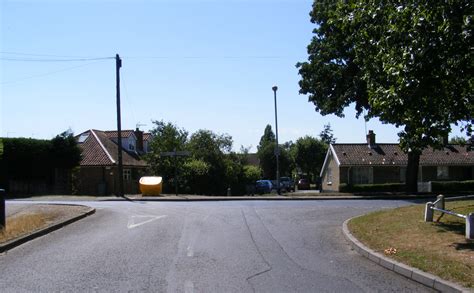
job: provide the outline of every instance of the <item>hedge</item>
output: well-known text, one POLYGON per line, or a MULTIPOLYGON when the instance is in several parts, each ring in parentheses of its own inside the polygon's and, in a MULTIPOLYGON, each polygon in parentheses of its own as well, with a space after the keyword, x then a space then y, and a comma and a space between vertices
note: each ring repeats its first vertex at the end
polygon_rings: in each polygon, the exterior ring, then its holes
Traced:
POLYGON ((404 192, 405 190, 405 184, 403 183, 388 183, 384 184, 359 184, 353 185, 341 184, 340 187, 340 192, 404 192))
MULTIPOLYGON (((387 184, 358 184, 354 185, 340 184, 340 192, 405 192, 405 183, 389 183, 387 184)), ((474 192, 474 180, 470 180, 466 181, 431 181, 431 188, 433 193, 446 192, 474 192)))
POLYGON ((470 180, 466 181, 433 181, 431 182, 432 192, 474 192, 474 180, 470 180))

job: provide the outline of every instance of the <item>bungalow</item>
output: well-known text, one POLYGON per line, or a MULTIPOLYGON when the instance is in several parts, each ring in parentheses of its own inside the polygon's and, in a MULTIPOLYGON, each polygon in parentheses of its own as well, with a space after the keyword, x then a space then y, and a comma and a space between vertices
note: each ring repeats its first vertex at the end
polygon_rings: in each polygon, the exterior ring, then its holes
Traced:
MULTIPOLYGON (((82 157, 78 173, 75 177, 75 192, 81 194, 105 195, 118 193, 118 135, 117 131, 103 131, 90 129, 76 136, 77 143, 82 150, 82 157)), ((140 157, 149 151, 149 144, 152 138, 151 134, 136 129, 135 131, 131 130, 126 130, 122 131, 122 147, 123 151, 122 156, 123 166, 124 192, 128 194, 134 194, 139 192, 138 187, 138 181, 141 176, 146 171, 147 163, 140 157)))
MULTIPOLYGON (((408 157, 400 148, 398 144, 392 143, 386 143, 376 144, 375 135, 374 131, 369 131, 366 144, 330 144, 320 175, 322 179, 322 191, 340 191, 340 184, 371 184, 394 183, 404 183, 405 179, 408 157)), ((419 183, 434 181, 441 181, 454 180, 458 181, 474 179, 474 150, 471 143, 463 146, 447 144, 444 148, 440 149, 427 148, 420 157, 420 165, 418 177, 419 183)))

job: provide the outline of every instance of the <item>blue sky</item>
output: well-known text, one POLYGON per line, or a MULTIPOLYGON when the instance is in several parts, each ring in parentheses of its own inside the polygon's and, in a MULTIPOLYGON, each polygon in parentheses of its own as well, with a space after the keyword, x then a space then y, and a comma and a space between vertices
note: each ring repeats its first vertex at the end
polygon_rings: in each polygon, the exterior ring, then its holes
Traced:
POLYGON ((369 121, 366 126, 362 119, 355 119, 353 108, 346 110, 346 118, 319 115, 306 97, 298 94, 298 76, 295 63, 307 60, 306 47, 311 40, 313 25, 308 18, 312 2, 303 0, 280 0, 136 1, 7 1, 1 1, 0 81, 1 92, 0 107, 0 136, 50 138, 70 127, 76 134, 91 128, 105 130, 116 129, 115 86, 115 61, 111 59, 79 62, 59 62, 13 61, 4 59, 62 59, 112 57, 117 53, 122 57, 122 129, 133 129, 137 123, 146 124, 142 129, 147 130, 152 127, 152 120, 170 121, 192 132, 202 128, 229 134, 234 138, 234 149, 238 150, 241 145, 255 149, 266 125, 270 123, 274 129, 274 110, 272 86, 277 85, 279 137, 282 143, 306 135, 317 136, 325 124, 330 123, 338 142, 364 142, 366 128, 375 130, 378 142, 397 142, 397 131, 392 125, 383 125, 376 120, 369 121))

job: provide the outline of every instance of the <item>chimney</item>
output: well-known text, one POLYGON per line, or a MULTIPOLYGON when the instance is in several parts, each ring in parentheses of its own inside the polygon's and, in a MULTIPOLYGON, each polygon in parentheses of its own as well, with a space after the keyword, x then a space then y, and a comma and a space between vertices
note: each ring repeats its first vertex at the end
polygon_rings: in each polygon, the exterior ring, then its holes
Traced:
POLYGON ((366 137, 368 146, 370 148, 374 148, 376 144, 375 133, 374 134, 373 130, 369 130, 369 132, 366 137))
POLYGON ((142 153, 144 150, 143 151, 144 146, 143 139, 143 131, 140 131, 138 126, 134 132, 134 133, 137 138, 136 149, 138 153, 142 153))

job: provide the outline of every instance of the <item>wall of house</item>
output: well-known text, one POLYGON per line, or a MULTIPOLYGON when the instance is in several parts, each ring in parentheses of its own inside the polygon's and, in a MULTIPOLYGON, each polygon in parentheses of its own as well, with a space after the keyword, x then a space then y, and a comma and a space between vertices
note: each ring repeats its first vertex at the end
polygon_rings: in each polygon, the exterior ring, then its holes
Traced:
POLYGON ((323 191, 339 191, 340 181, 340 171, 339 167, 333 157, 332 154, 329 155, 327 164, 322 176, 322 187, 323 191))
POLYGON ((340 167, 339 170, 340 170, 339 172, 340 180, 340 184, 348 184, 351 177, 350 175, 351 169, 351 167, 340 167))
MULTIPOLYGON (((118 193, 118 167, 104 167, 98 166, 96 167, 81 167, 79 173, 76 193, 88 195, 109 195, 118 193)), ((129 168, 124 166, 123 170, 131 170, 130 176, 123 179, 124 187, 124 194, 139 194, 139 178, 141 177, 143 168, 129 168)))
POLYGON ((89 167, 87 166, 82 166, 80 169, 75 183, 76 187, 76 193, 80 194, 89 195, 107 195, 112 193, 110 191, 114 189, 114 180, 113 175, 109 174, 114 172, 112 170, 110 167, 94 166, 89 167))
POLYGON ((378 167, 373 167, 373 182, 374 184, 395 183, 399 183, 404 182, 401 179, 400 171, 400 167, 398 166, 376 166, 378 167))
POLYGON ((438 171, 438 166, 423 166, 421 172, 419 172, 419 181, 425 182, 434 181, 444 181, 442 180, 451 181, 457 181, 472 180, 474 177, 474 167, 470 166, 448 166, 448 176, 444 178, 439 176, 438 171))

